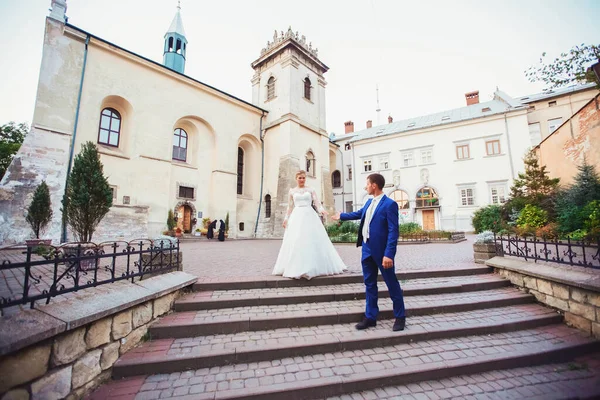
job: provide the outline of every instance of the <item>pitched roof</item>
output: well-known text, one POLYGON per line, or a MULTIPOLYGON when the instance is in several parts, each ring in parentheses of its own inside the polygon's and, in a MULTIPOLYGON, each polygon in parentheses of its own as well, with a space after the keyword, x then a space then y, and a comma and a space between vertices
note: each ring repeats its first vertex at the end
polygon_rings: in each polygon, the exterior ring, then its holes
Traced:
POLYGON ((587 83, 585 84, 580 84, 557 89, 548 90, 539 93, 516 97, 516 99, 523 103, 529 104, 530 103, 550 98, 559 96, 570 93, 574 93, 591 89, 595 88, 595 83, 587 83))
POLYGON ((180 12, 180 11, 179 7, 174 17, 168 30, 167 29, 167 33, 176 33, 184 37, 186 36, 180 12))
MULTIPOLYGON (((440 126, 504 113, 516 110, 526 109, 526 106, 500 91, 495 91, 493 100, 450 110, 403 120, 397 121, 363 130, 354 132, 351 142, 389 135, 436 126, 440 126)), ((346 134, 339 137, 335 137, 333 141, 342 140, 340 139, 349 137, 346 134)))

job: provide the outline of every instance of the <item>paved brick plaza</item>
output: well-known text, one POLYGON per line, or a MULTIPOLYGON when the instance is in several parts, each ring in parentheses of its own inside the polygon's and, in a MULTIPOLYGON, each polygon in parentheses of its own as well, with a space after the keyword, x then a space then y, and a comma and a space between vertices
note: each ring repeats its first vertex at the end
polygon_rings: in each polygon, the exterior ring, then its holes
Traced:
MULTIPOLYGON (((275 264, 282 240, 227 240, 223 243, 216 240, 183 241, 181 246, 184 256, 184 271, 199 276, 200 281, 207 281, 237 278, 252 278, 269 276, 275 264)), ((474 266, 472 245, 474 236, 467 234, 467 241, 457 243, 403 244, 399 245, 395 261, 397 270, 442 269, 461 266, 474 266)), ((341 257, 349 268, 349 273, 360 274, 361 270, 360 261, 361 249, 352 244, 337 244, 335 246, 341 257)))

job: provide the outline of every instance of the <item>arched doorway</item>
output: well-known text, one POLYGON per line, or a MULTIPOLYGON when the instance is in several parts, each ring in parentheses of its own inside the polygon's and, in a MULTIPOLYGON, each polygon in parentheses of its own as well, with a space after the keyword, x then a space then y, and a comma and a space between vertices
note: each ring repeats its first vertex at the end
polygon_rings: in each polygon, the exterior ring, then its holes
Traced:
POLYGON ((408 194, 405 190, 398 189, 389 194, 390 198, 397 202, 399 210, 399 215, 400 223, 412 222, 410 208, 410 202, 408 194))
POLYGON ((177 227, 181 229, 185 233, 192 233, 193 229, 197 222, 196 213, 196 207, 190 202, 184 201, 178 203, 174 208, 174 212, 177 219, 177 227))
POLYGON ((417 191, 415 207, 416 207, 418 213, 420 213, 423 229, 428 231, 436 229, 436 222, 438 215, 440 206, 438 193, 435 189, 429 186, 424 186, 417 191))

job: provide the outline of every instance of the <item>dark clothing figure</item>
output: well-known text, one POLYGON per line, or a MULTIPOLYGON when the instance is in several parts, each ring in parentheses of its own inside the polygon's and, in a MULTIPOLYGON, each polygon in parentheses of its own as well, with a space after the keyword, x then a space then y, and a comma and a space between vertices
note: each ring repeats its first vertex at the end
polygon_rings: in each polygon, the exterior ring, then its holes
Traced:
POLYGON ((225 224, 223 220, 220 220, 220 225, 219 229, 218 240, 222 242, 225 240, 225 224))
POLYGON ((208 227, 207 238, 209 239, 213 239, 214 237, 214 229, 216 229, 217 220, 214 220, 214 221, 210 223, 208 227))

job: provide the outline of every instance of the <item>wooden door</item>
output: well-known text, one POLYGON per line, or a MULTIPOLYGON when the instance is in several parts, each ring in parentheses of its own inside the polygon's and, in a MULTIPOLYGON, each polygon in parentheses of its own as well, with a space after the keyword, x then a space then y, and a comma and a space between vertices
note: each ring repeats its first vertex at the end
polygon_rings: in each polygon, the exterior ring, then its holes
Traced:
POLYGON ((191 232, 191 211, 192 211, 190 207, 185 206, 184 209, 183 228, 184 232, 188 233, 191 232))
POLYGON ((423 229, 427 231, 434 230, 435 230, 435 211, 433 210, 423 210, 422 212, 423 224, 423 229))

